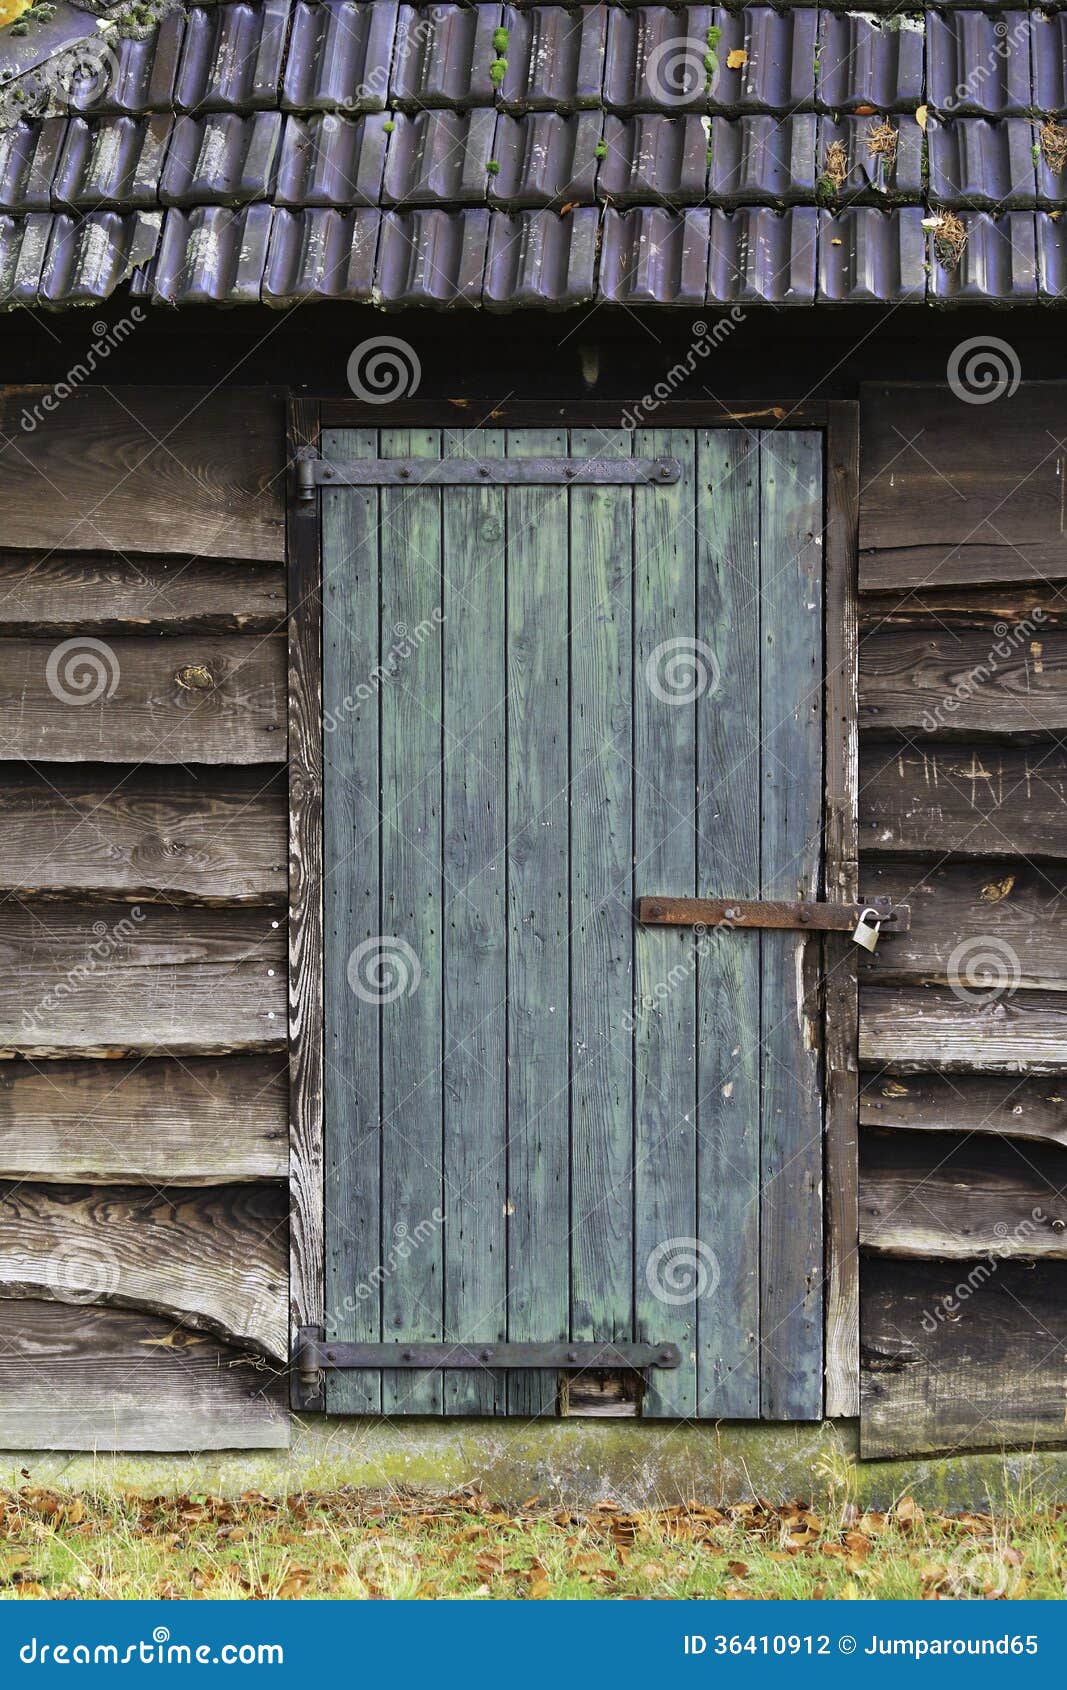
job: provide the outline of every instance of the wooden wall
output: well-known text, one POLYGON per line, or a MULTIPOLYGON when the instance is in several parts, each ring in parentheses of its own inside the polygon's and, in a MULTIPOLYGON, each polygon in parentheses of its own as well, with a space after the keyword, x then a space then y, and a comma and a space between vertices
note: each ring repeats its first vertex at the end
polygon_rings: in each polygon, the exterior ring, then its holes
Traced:
POLYGON ((274 1446, 287 1441, 277 1364, 287 1357, 286 750, 283 404, 277 393, 140 388, 84 391, 50 407, 35 389, 0 395, 0 1299, 0 1447, 145 1449, 274 1446))
POLYGON ((981 408, 957 398, 946 387, 873 385, 863 390, 861 499, 860 828, 863 889, 909 899, 913 928, 861 960, 862 1449, 865 1455, 1065 1442, 1063 1359, 1067 1325, 1067 952, 1064 919, 1067 861, 1067 620, 1064 431, 1067 384, 1032 384, 981 408))

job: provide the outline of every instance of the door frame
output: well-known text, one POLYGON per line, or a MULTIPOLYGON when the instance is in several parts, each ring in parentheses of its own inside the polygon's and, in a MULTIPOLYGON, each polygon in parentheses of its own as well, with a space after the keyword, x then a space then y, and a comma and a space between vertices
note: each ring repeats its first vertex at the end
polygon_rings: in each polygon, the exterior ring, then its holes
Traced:
MULTIPOLYGON (((302 448, 318 452, 322 431, 334 427, 480 427, 617 427, 627 402, 568 398, 517 402, 488 399, 403 401, 380 407, 345 399, 290 397, 286 438, 289 710, 289 821, 290 1343, 301 1327, 323 1326, 325 1301, 323 802, 322 641, 320 499, 299 500, 293 496, 293 466, 302 448)), ((817 429, 824 435, 824 895, 851 904, 858 894, 858 600, 859 404, 854 401, 782 403, 671 400, 661 405, 646 427, 817 429)), ((858 1129, 858 973, 855 950, 846 936, 824 935, 824 1414, 853 1417, 859 1409, 858 1129)), ((305 1411, 325 1408, 315 1383, 291 1374, 291 1405, 305 1411)))

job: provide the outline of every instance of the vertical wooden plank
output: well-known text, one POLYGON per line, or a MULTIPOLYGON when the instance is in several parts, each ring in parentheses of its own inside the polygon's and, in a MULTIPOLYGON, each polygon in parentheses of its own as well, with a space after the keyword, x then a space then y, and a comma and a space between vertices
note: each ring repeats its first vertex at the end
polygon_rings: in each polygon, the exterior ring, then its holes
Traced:
MULTIPOLYGON (((515 1341, 569 1337, 569 958, 568 621, 568 494, 563 487, 515 487, 507 491, 508 829, 508 1338, 515 1341)), ((553 1414, 558 1383, 554 1370, 522 1370, 509 1374, 508 1405, 512 1415, 553 1414)), ((566 456, 568 448, 565 431, 513 430, 507 436, 508 457, 566 456)))
MULTIPOLYGON (((383 945, 396 956, 392 988, 401 988, 382 1008, 382 1338, 443 1339, 442 984, 442 787, 441 490, 397 487, 381 491, 381 642, 383 658, 399 643, 406 654, 379 690, 383 803, 381 872, 383 945)), ((439 1413, 442 1405, 442 1374, 386 1370, 381 1384, 384 1413, 439 1413)), ((438 458, 441 440, 438 430, 382 430, 382 456, 438 458)))
MULTIPOLYGON (((504 1210, 507 1166, 506 913, 507 762, 505 644, 505 505, 502 487, 451 487, 443 493, 443 853, 445 1338, 459 1342, 502 1339, 506 1334, 506 1255, 504 1210)), ((493 1414, 505 1408, 505 1379, 499 1371, 447 1370, 443 1381, 445 1413, 493 1414)), ((503 457, 503 433, 487 430, 444 439, 444 456, 503 457)))
MULTIPOLYGON (((747 1418, 759 1414, 760 1030, 760 966, 758 937, 722 931, 709 935, 698 965, 698 1235, 709 1252, 710 1281, 698 1302, 698 1413, 703 1416, 747 1418)), ((760 830, 760 662, 759 449, 757 436, 744 429, 700 431, 697 438, 698 636, 712 648, 718 667, 717 685, 697 703, 697 894, 758 898, 760 830)))
MULTIPOLYGON (((701 939, 691 931, 636 927, 635 932, 635 1009, 634 1270, 636 1338, 678 1343, 684 1359, 677 1371, 651 1370, 642 1410, 649 1417, 693 1415, 696 1407, 697 1306, 711 1271, 708 1247, 696 1234, 696 993, 701 939)), ((696 890, 696 702, 715 681, 715 661, 696 631, 694 437, 690 431, 640 430, 634 436, 636 456, 672 456, 682 464, 683 478, 671 487, 641 486, 634 491, 634 835, 635 889, 685 896, 696 890)))
MULTIPOLYGON (((321 622, 319 531, 317 506, 289 499, 287 510, 289 749, 289 882, 288 967, 290 1107, 290 1299, 292 1330, 322 1323, 324 1300, 322 931, 321 871, 322 867, 321 622)), ((301 449, 318 450, 319 412, 316 401, 293 400, 290 405, 287 457, 291 464, 301 449)), ((322 1407, 322 1396, 304 1391, 295 1372, 292 1386, 294 1407, 322 1407)))
MULTIPOLYGON (((767 1419, 813 1419, 821 1416, 823 1399, 822 1262, 822 1103, 820 1086, 816 948, 800 933, 765 933, 761 936, 762 998, 761 1083, 763 1102, 761 1256, 761 1413, 767 1419)), ((793 899, 817 895, 821 868, 823 784, 822 759, 822 439, 818 433, 782 430, 761 435, 762 769, 762 896, 793 899)))
MULTIPOLYGON (((571 1205, 572 1337, 608 1339, 630 1335, 633 1310, 632 1233, 633 1109, 632 1027, 633 974, 632 851, 632 495, 629 487, 574 487, 570 494, 571 597, 571 1061, 571 1205)), ((575 456, 630 456, 632 439, 625 431, 573 430, 570 447, 575 456)))
MULTIPOLYGON (((370 488, 326 489, 322 492, 323 618, 325 1125, 326 1268, 325 1333, 328 1340, 381 1341, 379 1269, 380 1259, 380 1008, 352 990, 348 960, 372 952, 381 933, 378 691, 373 677, 379 672, 378 489, 370 488)), ((381 1373, 355 1369, 326 1375, 326 1404, 328 1412, 380 1412, 381 1373)), ((321 455, 343 459, 377 456, 377 430, 324 430, 321 455)))
MULTIPOLYGON (((857 714, 858 632, 857 583, 859 488, 859 410, 853 402, 832 402, 827 433, 826 679, 825 683, 826 805, 825 877, 827 898, 850 902, 858 895, 858 747, 857 714)), ((829 1416, 856 1416, 859 1412, 858 1095, 858 951, 849 939, 824 939, 825 1008, 826 1176, 827 1183, 825 1412, 829 1416)))

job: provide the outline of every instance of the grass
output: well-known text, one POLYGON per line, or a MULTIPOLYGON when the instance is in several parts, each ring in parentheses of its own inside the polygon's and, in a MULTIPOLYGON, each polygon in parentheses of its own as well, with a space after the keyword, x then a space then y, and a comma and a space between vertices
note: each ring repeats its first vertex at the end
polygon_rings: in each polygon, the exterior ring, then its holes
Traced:
POLYGON ((632 1514, 608 1502, 584 1515, 546 1507, 536 1498, 510 1513, 467 1491, 444 1499, 411 1493, 383 1497, 353 1490, 276 1499, 249 1492, 238 1499, 84 1494, 30 1486, 0 1495, 0 1598, 528 1598, 1062 1598, 1067 1584, 1067 1508, 1015 1517, 925 1512, 906 1496, 889 1512, 860 1511, 853 1502, 837 1503, 820 1514, 800 1503, 777 1507, 756 1501, 718 1509, 695 1504, 632 1514))

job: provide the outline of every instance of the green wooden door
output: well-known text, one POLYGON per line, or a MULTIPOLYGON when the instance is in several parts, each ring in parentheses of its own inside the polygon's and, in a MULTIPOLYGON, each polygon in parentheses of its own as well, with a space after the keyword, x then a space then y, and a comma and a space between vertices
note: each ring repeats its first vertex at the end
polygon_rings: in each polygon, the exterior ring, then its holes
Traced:
MULTIPOLYGON (((816 942, 793 933, 669 930, 637 926, 634 899, 648 894, 796 898, 820 892, 823 776, 822 446, 814 431, 382 430, 335 430, 323 439, 324 457, 676 457, 684 473, 674 485, 356 486, 323 491, 326 1009, 326 1338, 356 1341, 632 1340, 678 1343, 682 1367, 650 1373, 644 1415, 810 1419, 822 1413, 822 1128, 816 942)), ((327 1375, 327 1407, 334 1412, 485 1414, 554 1412, 558 1380, 553 1372, 446 1368, 431 1372, 368 1369, 327 1375)))

